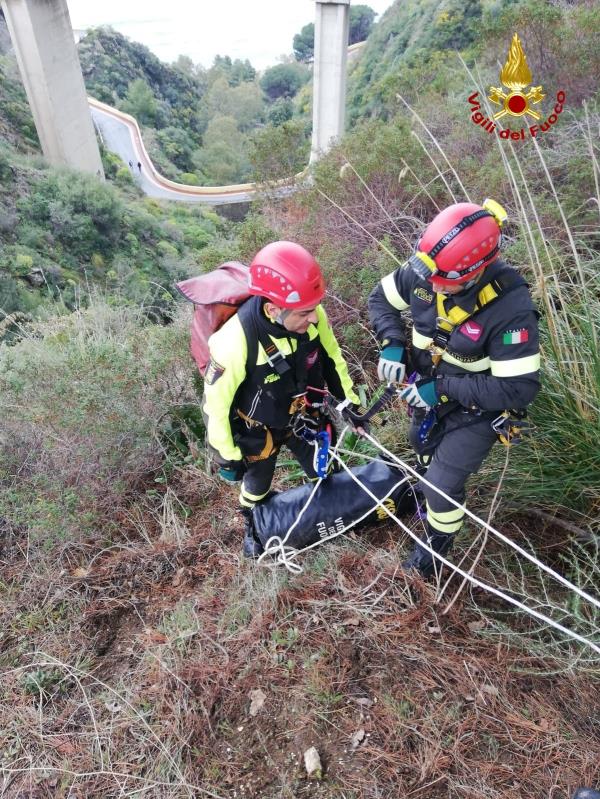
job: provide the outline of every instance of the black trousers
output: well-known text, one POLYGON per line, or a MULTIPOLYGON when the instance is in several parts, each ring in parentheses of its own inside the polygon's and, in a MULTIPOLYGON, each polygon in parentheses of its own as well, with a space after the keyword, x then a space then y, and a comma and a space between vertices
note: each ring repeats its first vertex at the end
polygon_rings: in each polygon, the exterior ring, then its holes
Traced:
MULTIPOLYGON (((418 432, 425 415, 424 411, 417 410, 413 415, 409 432, 409 439, 422 465, 427 467, 424 475, 428 481, 458 502, 463 503, 465 498, 465 487, 468 477, 477 472, 497 439, 496 433, 491 429, 491 421, 497 414, 486 413, 478 417, 459 409, 448 413, 431 431, 428 441, 424 444, 419 441, 418 432)), ((427 522, 435 532, 455 534, 460 530, 465 514, 422 482, 420 486, 426 500, 427 522)))
POLYGON ((313 445, 295 435, 289 427, 284 429, 272 429, 237 418, 232 425, 235 443, 240 449, 245 460, 246 470, 242 481, 239 500, 242 507, 251 508, 269 493, 280 448, 285 444, 292 453, 309 479, 316 479, 317 475, 313 465, 315 450, 313 445))

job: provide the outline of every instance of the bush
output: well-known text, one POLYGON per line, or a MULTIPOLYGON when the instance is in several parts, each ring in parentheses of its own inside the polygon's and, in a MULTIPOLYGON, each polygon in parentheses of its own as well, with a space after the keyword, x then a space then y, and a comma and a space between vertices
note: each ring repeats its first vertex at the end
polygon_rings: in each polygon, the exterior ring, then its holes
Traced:
POLYGON ((121 187, 126 187, 134 185, 135 181, 134 181, 132 173, 129 167, 123 166, 118 168, 114 177, 116 183, 121 187))
POLYGON ((51 170, 35 182, 31 195, 19 201, 18 206, 23 221, 35 223, 48 228, 69 259, 73 262, 78 260, 89 261, 94 251, 110 256, 119 240, 122 232, 123 205, 121 199, 111 186, 100 181, 95 177, 84 173, 59 170, 51 170))
POLYGON ((117 530, 119 509, 124 509, 131 491, 141 489, 161 465, 161 449, 153 433, 157 420, 186 386, 188 323, 161 328, 148 324, 140 311, 109 307, 97 300, 88 310, 57 318, 33 328, 31 336, 0 354, 0 515, 27 525, 34 542, 50 544, 53 540, 76 541, 93 532, 106 541, 117 530))
POLYGON ((310 143, 306 136, 303 124, 295 121, 289 121, 277 126, 269 126, 252 136, 249 157, 253 167, 252 177, 256 182, 263 183, 292 177, 299 172, 307 165, 310 147, 310 143))
POLYGON ((272 102, 282 97, 293 97, 304 83, 310 78, 310 72, 304 67, 297 63, 295 64, 279 64, 273 67, 268 68, 264 73, 260 81, 261 88, 272 102))

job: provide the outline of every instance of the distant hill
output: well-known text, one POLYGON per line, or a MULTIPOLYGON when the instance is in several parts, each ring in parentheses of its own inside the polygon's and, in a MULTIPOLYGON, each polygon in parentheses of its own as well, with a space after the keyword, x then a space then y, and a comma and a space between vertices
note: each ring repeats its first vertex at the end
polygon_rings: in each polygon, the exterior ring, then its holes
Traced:
POLYGON ((177 68, 163 63, 146 47, 109 28, 97 28, 89 31, 78 43, 79 57, 87 91, 98 99, 112 105, 119 105, 126 99, 131 82, 143 79, 150 87, 156 102, 155 121, 158 128, 173 126, 187 130, 199 143, 201 131, 195 112, 205 90, 201 81, 177 68))

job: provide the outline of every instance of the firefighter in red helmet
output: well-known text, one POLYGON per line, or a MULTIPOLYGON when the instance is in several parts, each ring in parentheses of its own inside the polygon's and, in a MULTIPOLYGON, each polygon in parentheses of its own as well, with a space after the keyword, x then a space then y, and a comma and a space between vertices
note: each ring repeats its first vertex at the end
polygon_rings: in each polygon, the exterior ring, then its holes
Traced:
MULTIPOLYGON (((517 440, 526 408, 539 392, 539 357, 538 317, 524 279, 500 258, 502 229, 507 217, 503 208, 494 200, 486 200, 481 207, 472 203, 455 203, 438 214, 426 228, 414 253, 404 265, 382 279, 369 298, 370 319, 381 345, 378 373, 381 380, 404 385, 399 395, 413 408, 409 436, 421 470, 427 481, 458 503, 464 503, 466 480, 478 470, 497 438, 508 444, 517 440), (404 314, 410 312, 410 323, 404 314)), ((441 555, 448 553, 463 522, 464 512, 423 482, 421 486, 426 505, 426 540, 430 547, 441 555)), ((430 577, 434 570, 434 557, 418 544, 404 565, 430 577)))
MULTIPOLYGON (((321 302, 326 290, 320 266, 307 250, 294 242, 276 241, 262 248, 253 259, 249 272, 249 291, 253 295, 209 340, 211 360, 206 373, 203 411, 206 419, 208 441, 224 481, 241 482, 239 501, 249 523, 252 506, 268 497, 279 450, 284 443, 297 459, 309 478, 317 477, 313 463, 314 448, 300 433, 304 424, 319 426, 328 422, 317 409, 322 400, 325 385, 335 398, 359 404, 349 373, 321 302)), ((243 550, 246 557, 258 557, 262 550, 252 534, 252 525, 247 522, 243 550)))

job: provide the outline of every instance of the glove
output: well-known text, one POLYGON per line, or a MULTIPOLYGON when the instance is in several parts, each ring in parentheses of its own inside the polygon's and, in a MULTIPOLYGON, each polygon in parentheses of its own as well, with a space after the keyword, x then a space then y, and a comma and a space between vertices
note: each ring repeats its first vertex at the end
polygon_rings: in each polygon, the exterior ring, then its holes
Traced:
POLYGON ((245 471, 245 467, 243 461, 230 461, 223 464, 219 467, 217 474, 220 479, 228 483, 235 483, 240 482, 245 471))
POLYGON ((447 401, 447 398, 442 398, 438 393, 436 386, 436 378, 424 378, 417 381, 401 391, 399 395, 402 400, 406 401, 409 406, 413 408, 431 408, 443 401, 447 401))
POLYGON ((349 424, 353 432, 360 434, 364 432, 368 433, 370 429, 368 421, 364 421, 359 418, 361 416, 366 412, 365 409, 358 405, 349 405, 342 408, 340 412, 343 420, 349 424))
POLYGON ((385 345, 380 353, 377 371, 378 378, 383 382, 394 383, 403 383, 406 370, 406 366, 404 362, 405 354, 405 348, 401 345, 395 342, 391 342, 385 345))

